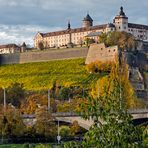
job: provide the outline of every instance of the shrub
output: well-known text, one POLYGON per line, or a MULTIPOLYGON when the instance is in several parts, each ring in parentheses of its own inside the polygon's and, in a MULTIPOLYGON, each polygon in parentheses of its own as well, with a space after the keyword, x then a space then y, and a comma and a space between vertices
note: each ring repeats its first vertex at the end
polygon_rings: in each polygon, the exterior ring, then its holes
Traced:
POLYGON ((89 64, 86 66, 87 71, 90 73, 94 73, 98 72, 98 65, 97 67, 96 62, 93 62, 89 64))
POLYGON ((100 61, 95 61, 97 62, 93 62, 87 65, 86 68, 89 73, 96 73, 101 72, 99 73, 103 72, 107 72, 107 73, 111 71, 112 67, 115 63, 111 61, 102 62, 100 61))
POLYGON ((71 131, 69 127, 67 126, 61 126, 60 129, 60 135, 62 138, 71 137, 71 131))
POLYGON ((65 87, 61 88, 61 89, 59 93, 59 98, 63 100, 65 100, 69 99, 70 89, 66 87, 65 87))

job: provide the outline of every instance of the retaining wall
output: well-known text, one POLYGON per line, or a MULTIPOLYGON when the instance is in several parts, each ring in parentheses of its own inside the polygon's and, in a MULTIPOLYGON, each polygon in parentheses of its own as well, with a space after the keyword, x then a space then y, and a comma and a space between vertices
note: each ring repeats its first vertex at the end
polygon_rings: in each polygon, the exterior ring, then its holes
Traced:
POLYGON ((0 64, 2 65, 9 64, 24 63, 37 62, 46 61, 57 60, 68 59, 77 58, 86 57, 88 52, 88 50, 87 48, 83 48, 81 49, 66 49, 47 51, 31 52, 20 53, 10 54, 6 54, 0 55, 0 64))

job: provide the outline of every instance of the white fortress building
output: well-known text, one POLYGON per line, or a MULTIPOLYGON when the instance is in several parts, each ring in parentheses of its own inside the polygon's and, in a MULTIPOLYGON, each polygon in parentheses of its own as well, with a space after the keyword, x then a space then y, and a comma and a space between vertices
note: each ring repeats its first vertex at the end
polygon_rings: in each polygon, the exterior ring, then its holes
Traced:
POLYGON ((135 36, 135 39, 140 40, 147 41, 148 39, 148 25, 146 25, 131 23, 128 22, 128 18, 124 12, 123 9, 123 7, 121 7, 118 15, 115 16, 112 23, 97 25, 93 26, 93 20, 88 13, 84 20, 83 18, 82 26, 83 27, 79 28, 72 29, 69 21, 67 29, 59 31, 44 33, 42 33, 38 32, 35 37, 34 40, 34 46, 35 48, 39 48, 39 46, 41 43, 43 47, 44 45, 44 48, 51 48, 55 47, 58 48, 62 47, 66 47, 72 44, 75 45, 82 45, 84 42, 85 38, 90 38, 94 40, 96 42, 98 42, 98 38, 101 32, 102 33, 113 31, 124 31, 130 33, 135 36))

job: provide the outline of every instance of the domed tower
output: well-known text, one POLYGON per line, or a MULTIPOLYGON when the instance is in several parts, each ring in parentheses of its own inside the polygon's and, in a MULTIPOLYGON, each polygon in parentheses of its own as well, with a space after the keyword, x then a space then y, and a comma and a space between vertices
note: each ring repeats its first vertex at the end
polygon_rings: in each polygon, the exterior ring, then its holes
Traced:
POLYGON ((86 27, 87 28, 93 26, 93 20, 88 13, 84 19, 83 18, 83 23, 82 27, 86 27))
POLYGON ((125 14, 123 10, 123 8, 121 5, 119 13, 114 19, 113 22, 115 26, 117 31, 123 31, 128 32, 128 18, 125 14))

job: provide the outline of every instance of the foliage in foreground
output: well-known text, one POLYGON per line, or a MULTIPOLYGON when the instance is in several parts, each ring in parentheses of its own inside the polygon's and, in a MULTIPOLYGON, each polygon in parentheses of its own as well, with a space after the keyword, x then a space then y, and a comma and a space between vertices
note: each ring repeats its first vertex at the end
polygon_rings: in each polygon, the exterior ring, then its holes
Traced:
POLYGON ((97 97, 89 97, 87 101, 87 103, 82 104, 81 107, 81 113, 83 114, 83 118, 86 119, 90 119, 90 116, 94 123, 90 128, 89 131, 85 134, 84 138, 81 144, 73 143, 69 143, 65 145, 65 148, 70 147, 68 148, 73 148, 75 144, 76 146, 74 147, 78 147, 78 145, 83 148, 107 148, 114 147, 112 148, 126 147, 130 148, 137 147, 146 147, 145 142, 145 136, 147 136, 147 133, 144 133, 144 127, 138 126, 134 126, 132 123, 132 118, 130 114, 128 114, 127 109, 127 104, 125 100, 128 100, 129 95, 124 95, 125 90, 124 89, 124 83, 122 83, 121 79, 118 78, 122 76, 120 75, 123 70, 124 66, 122 65, 121 69, 114 69, 114 73, 111 74, 112 79, 108 79, 109 83, 109 85, 108 86, 105 82, 102 86, 103 94, 102 94, 97 97))

